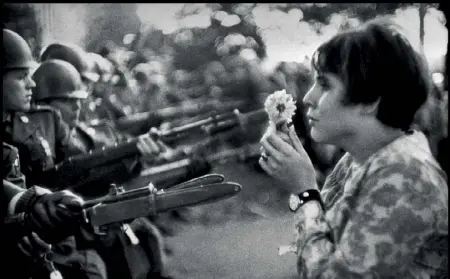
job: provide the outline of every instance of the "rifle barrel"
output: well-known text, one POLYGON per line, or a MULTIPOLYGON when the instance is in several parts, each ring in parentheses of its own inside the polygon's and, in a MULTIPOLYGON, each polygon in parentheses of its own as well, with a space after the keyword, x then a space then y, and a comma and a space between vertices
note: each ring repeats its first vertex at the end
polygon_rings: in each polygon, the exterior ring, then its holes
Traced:
POLYGON ((104 204, 109 203, 131 199, 135 198, 149 195, 152 191, 150 186, 146 186, 148 187, 144 187, 127 191, 113 195, 107 195, 103 197, 98 198, 86 201, 83 205, 83 209, 85 209, 96 205, 102 203, 104 204))
MULTIPOLYGON (((139 151, 136 145, 137 137, 125 143, 117 144, 119 145, 94 150, 88 154, 81 154, 70 157, 46 172, 43 176, 49 180, 44 184, 53 185, 51 181, 64 184, 65 182, 79 179, 81 173, 94 168, 113 162, 138 155, 139 151)), ((209 117, 201 120, 178 127, 167 130, 157 131, 151 131, 150 135, 160 139, 164 142, 168 143, 172 140, 188 136, 189 132, 197 130, 209 136, 213 136, 219 133, 231 131, 235 128, 240 127, 244 130, 256 121, 259 123, 263 120, 267 119, 267 113, 262 109, 241 114, 236 108, 233 112, 227 112, 209 117)), ((168 169, 175 168, 171 165, 168 169)), ((179 166, 180 169, 186 166, 179 166)), ((190 163, 183 162, 188 165, 190 163)))

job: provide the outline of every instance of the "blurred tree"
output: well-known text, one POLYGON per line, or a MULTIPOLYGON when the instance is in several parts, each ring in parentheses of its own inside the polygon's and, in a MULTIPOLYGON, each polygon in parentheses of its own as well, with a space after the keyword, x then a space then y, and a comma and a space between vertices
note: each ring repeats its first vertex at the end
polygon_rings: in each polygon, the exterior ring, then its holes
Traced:
MULTIPOLYGON (((153 45, 146 39, 145 46, 155 49, 154 43, 159 41, 158 46, 167 44, 173 47, 175 51, 174 64, 176 68, 192 70, 197 68, 212 60, 217 60, 222 55, 217 53, 217 48, 221 41, 229 34, 241 34, 245 37, 252 37, 257 46, 253 48, 259 58, 264 58, 266 54, 264 42, 253 19, 252 11, 257 7, 261 5, 267 5, 270 11, 277 11, 288 12, 293 9, 299 9, 302 14, 301 20, 311 23, 317 23, 317 32, 320 33, 323 26, 328 25, 332 15, 342 13, 346 14, 350 18, 356 18, 363 22, 380 15, 393 14, 397 9, 413 5, 420 5, 411 3, 361 3, 357 4, 351 3, 303 3, 273 4, 239 3, 207 3, 205 4, 186 4, 177 14, 178 19, 183 19, 190 16, 197 15, 208 9, 214 11, 211 15, 211 25, 207 28, 184 28, 170 35, 154 34, 154 32, 148 37, 153 37, 153 45), (223 17, 238 17, 237 23, 229 25, 223 23, 223 17), (160 39, 154 39, 155 36, 160 39)), ((437 6, 437 4, 429 3, 422 4, 424 9, 431 6, 437 6)))
POLYGON ((86 45, 86 49, 93 52, 98 51, 107 41, 111 41, 119 46, 123 46, 123 39, 126 34, 133 33, 137 33, 140 27, 140 21, 136 13, 136 4, 134 3, 129 4, 115 3, 106 3, 102 4, 97 3, 93 4, 89 4, 88 21, 87 26, 91 27, 87 30, 85 39, 87 43, 86 45))
POLYGON ((3 28, 6 28, 14 31, 23 37, 27 42, 32 50, 34 56, 36 59, 39 55, 42 45, 42 28, 41 24, 37 19, 36 11, 31 3, 3 3, 2 24, 3 28))
POLYGON ((253 24, 245 19, 246 14, 235 14, 235 8, 242 4, 219 3, 209 4, 194 6, 190 8, 190 5, 185 5, 181 11, 177 15, 179 20, 199 13, 206 8, 213 10, 214 12, 211 16, 211 25, 207 28, 184 28, 170 35, 171 39, 171 44, 175 51, 174 62, 174 68, 193 70, 206 65, 210 61, 219 60, 221 55, 217 53, 217 47, 228 34, 240 34, 246 37, 251 37, 257 44, 255 51, 260 58, 265 57, 265 49, 263 40, 257 31, 257 27, 253 24), (235 15, 239 17, 240 22, 232 26, 224 26, 221 21, 213 16, 220 12, 224 12, 228 15, 235 15))

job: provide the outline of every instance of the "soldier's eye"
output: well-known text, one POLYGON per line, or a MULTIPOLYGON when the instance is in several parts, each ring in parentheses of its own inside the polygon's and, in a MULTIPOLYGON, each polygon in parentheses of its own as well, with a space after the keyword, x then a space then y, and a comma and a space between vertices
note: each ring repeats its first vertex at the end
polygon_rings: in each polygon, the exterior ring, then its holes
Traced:
POLYGON ((20 76, 20 78, 23 80, 27 80, 25 79, 31 78, 30 73, 27 71, 23 72, 20 76))

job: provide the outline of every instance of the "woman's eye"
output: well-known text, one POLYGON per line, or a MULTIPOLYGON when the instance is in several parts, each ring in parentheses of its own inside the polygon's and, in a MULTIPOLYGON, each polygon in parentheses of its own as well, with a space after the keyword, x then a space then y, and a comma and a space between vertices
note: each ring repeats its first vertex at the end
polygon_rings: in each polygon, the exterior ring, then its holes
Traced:
POLYGON ((320 87, 324 89, 329 89, 329 85, 328 82, 324 81, 319 81, 317 82, 320 87))

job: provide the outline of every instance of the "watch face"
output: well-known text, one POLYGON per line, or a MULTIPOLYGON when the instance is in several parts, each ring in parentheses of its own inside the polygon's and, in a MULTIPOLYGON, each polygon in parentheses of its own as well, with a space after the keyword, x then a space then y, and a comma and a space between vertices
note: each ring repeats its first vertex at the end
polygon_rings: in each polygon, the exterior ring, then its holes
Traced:
POLYGON ((296 195, 291 194, 289 200, 289 207, 292 211, 296 211, 298 208, 300 204, 300 200, 298 196, 296 195))

